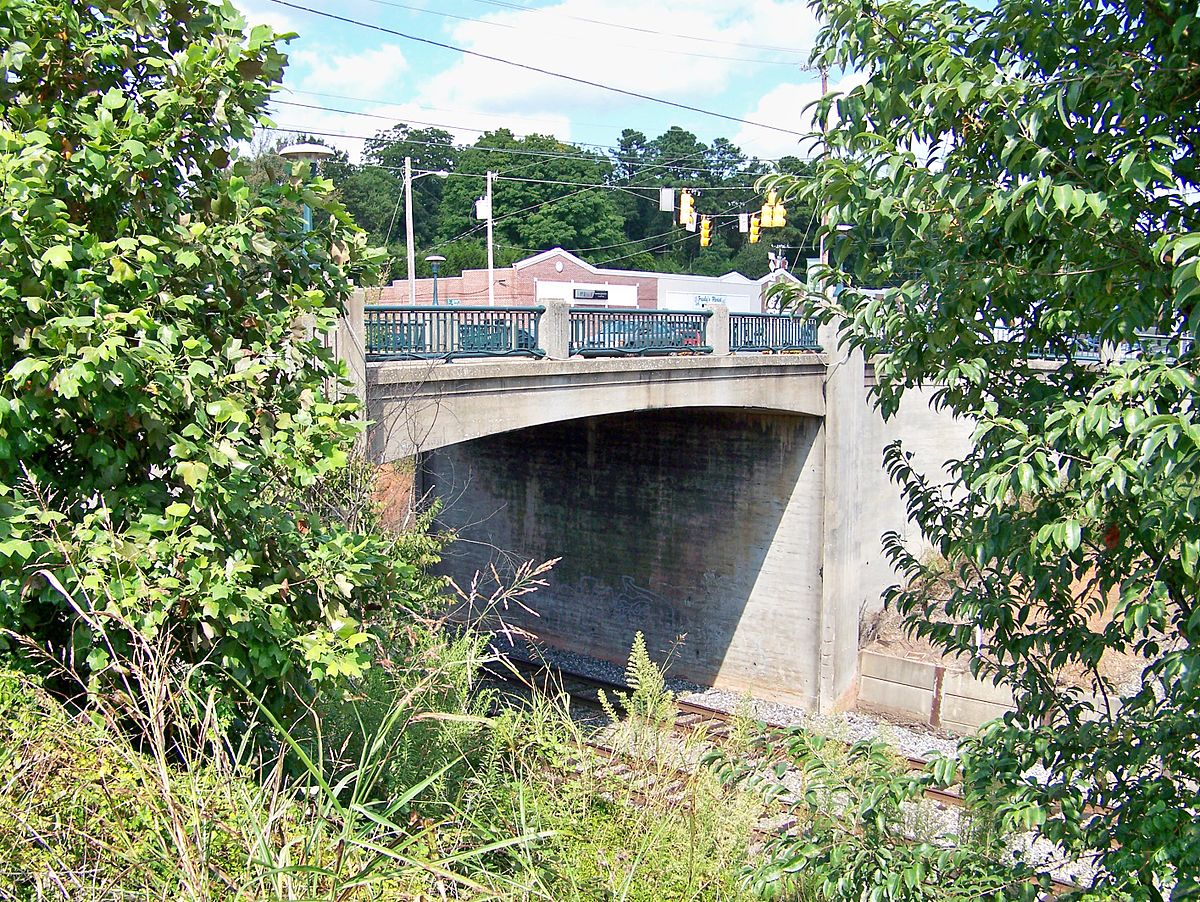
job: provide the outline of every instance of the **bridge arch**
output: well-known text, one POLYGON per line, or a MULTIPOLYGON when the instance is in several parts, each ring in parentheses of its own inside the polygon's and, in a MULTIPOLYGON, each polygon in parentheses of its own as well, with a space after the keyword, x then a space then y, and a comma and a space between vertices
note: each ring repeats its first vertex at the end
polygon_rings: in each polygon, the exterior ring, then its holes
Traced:
POLYGON ((824 416, 825 362, 818 354, 707 357, 703 356, 549 361, 398 362, 372 365, 367 375, 368 415, 373 424, 370 435, 370 454, 381 463, 487 436, 559 422, 623 413, 690 408, 742 409, 812 417, 824 416))

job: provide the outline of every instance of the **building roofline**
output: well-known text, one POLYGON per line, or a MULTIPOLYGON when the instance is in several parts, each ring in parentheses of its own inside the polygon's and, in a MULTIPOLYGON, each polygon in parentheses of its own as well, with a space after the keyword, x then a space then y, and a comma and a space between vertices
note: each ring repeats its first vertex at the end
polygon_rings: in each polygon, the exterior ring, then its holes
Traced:
POLYGON ((559 246, 512 263, 512 269, 519 270, 558 257, 571 262, 588 272, 598 276, 607 276, 679 280, 709 280, 728 283, 740 281, 744 284, 762 283, 762 279, 754 280, 735 270, 720 276, 711 276, 683 273, 668 273, 648 271, 614 269, 595 266, 559 246))

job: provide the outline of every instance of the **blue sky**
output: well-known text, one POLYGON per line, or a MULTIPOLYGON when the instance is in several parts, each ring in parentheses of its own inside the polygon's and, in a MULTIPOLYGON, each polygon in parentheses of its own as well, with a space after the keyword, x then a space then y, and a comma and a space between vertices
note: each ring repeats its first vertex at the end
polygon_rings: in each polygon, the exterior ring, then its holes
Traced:
MULTIPOLYGON (((818 75, 802 69, 817 27, 805 0, 748 3, 744 0, 549 0, 289 0, 297 5, 742 118, 799 131, 809 128, 803 107, 818 95, 818 75)), ((236 0, 251 23, 263 22, 300 35, 287 46, 291 61, 273 118, 281 126, 352 135, 370 135, 396 121, 446 126, 460 140, 471 141, 484 129, 506 126, 518 133, 551 133, 562 139, 612 146, 625 126, 639 129, 651 137, 676 124, 693 131, 704 140, 725 136, 748 152, 767 159, 799 151, 795 136, 662 106, 421 44, 404 38, 340 22, 264 0, 236 0)), ((329 139, 357 156, 361 140, 329 139)))

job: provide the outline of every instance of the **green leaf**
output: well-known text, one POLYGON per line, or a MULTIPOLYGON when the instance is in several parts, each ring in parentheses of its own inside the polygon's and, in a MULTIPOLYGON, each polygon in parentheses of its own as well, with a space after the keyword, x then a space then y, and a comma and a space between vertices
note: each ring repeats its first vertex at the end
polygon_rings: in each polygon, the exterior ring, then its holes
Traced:
POLYGON ((174 466, 177 473, 187 486, 195 488, 201 485, 207 477, 208 471, 208 464, 196 461, 180 461, 174 466))
POLYGON ((47 249, 42 255, 41 260, 53 267, 61 269, 66 267, 72 260, 73 254, 71 246, 67 245, 56 245, 47 249))

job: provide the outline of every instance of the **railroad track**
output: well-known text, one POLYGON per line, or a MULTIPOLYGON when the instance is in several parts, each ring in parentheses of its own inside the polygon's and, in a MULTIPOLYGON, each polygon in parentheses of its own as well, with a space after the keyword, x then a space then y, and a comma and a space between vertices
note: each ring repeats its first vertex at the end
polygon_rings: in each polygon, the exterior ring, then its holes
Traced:
MULTIPOLYGON (((605 693, 611 704, 620 708, 618 693, 631 693, 631 688, 626 684, 572 672, 555 666, 506 657, 504 668, 512 668, 506 673, 495 667, 484 668, 493 678, 507 682, 517 681, 528 689, 567 694, 572 701, 601 710, 600 693, 605 693)), ((727 740, 735 728, 735 714, 697 702, 676 700, 677 713, 671 730, 679 736, 700 735, 706 740, 718 745, 727 740)), ((609 761, 608 774, 623 780, 632 778, 639 766, 644 772, 645 762, 634 762, 628 753, 599 742, 585 741, 590 750, 609 761)), ((962 795, 951 790, 926 788, 924 794, 927 799, 948 808, 963 808, 966 803, 962 795)), ((769 826, 762 823, 753 830, 754 840, 761 841, 779 835, 780 830, 791 830, 796 818, 789 817, 781 823, 776 813, 769 826)), ((665 797, 669 799, 672 792, 682 796, 687 781, 692 775, 684 769, 668 769, 661 777, 666 780, 665 797)), ((1079 885, 1052 877, 1051 895, 1055 897, 1079 890, 1079 885)), ((904 763, 912 771, 924 771, 929 761, 917 756, 903 756, 904 763)), ((644 788, 631 790, 632 797, 643 800, 649 798, 653 780, 646 781, 644 788)), ((786 728, 785 724, 766 722, 767 727, 786 728)))

